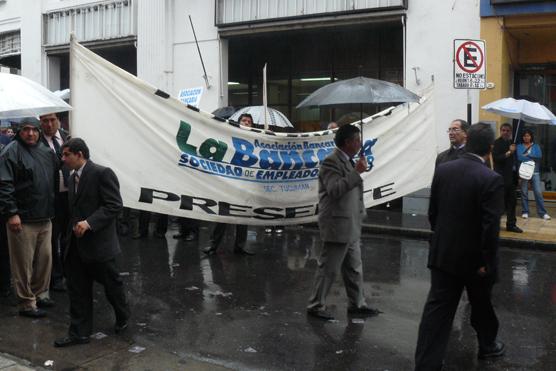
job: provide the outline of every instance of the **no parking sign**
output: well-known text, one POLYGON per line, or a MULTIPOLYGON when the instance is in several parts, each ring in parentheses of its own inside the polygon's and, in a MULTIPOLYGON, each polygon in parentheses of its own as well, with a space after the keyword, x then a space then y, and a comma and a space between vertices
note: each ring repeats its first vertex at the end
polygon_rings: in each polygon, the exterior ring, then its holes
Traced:
POLYGON ((454 88, 459 89, 484 89, 486 86, 486 52, 484 40, 455 39, 454 42, 454 88))

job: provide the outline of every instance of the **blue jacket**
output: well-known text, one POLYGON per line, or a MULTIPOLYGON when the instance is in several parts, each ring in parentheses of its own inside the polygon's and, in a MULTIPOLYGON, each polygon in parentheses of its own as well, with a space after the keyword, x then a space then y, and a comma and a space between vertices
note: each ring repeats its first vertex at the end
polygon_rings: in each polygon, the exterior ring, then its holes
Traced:
POLYGON ((535 173, 540 173, 540 162, 542 157, 542 153, 540 147, 536 144, 534 142, 527 154, 526 155, 527 147, 523 143, 519 143, 517 147, 516 151, 518 163, 520 164, 526 161, 535 161, 535 173))

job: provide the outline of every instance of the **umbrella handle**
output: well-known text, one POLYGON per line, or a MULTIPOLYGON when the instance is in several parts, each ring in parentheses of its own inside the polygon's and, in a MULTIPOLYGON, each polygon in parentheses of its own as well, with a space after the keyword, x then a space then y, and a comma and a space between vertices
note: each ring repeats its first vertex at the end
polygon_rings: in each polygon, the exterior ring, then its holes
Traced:
POLYGON ((516 144, 517 139, 519 132, 520 125, 521 119, 519 119, 518 122, 515 135, 514 138, 514 139, 513 143, 516 144))

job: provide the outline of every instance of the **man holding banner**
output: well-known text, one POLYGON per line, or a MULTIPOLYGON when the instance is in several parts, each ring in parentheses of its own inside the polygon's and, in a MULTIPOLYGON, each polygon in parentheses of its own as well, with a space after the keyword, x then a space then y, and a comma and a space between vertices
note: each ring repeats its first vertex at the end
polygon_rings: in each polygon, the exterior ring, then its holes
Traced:
MULTIPOLYGON (((234 253, 245 255, 254 255, 254 253, 245 249, 245 245, 247 238, 247 233, 248 229, 247 225, 235 225, 235 231, 236 229, 234 248, 234 253)), ((227 225, 224 223, 217 223, 212 233, 211 240, 211 246, 207 249, 203 250, 204 253, 208 255, 214 255, 216 252, 225 234, 227 225)), ((253 127, 253 117, 248 113, 243 113, 238 119, 239 124, 246 127, 253 127)))
POLYGON ((361 138, 360 131, 356 126, 346 125, 337 130, 334 140, 337 148, 325 159, 320 168, 319 177, 319 210, 318 223, 323 244, 321 254, 318 261, 318 268, 315 279, 315 283, 307 310, 308 315, 322 319, 329 320, 334 318, 326 309, 325 301, 338 271, 341 270, 349 301, 348 313, 369 316, 377 315, 380 311, 367 307, 364 296, 361 253, 359 243, 361 232, 361 225, 366 212, 363 200, 363 181, 361 174, 365 172, 368 164, 365 156, 361 156, 356 163, 352 158, 361 150, 361 138))

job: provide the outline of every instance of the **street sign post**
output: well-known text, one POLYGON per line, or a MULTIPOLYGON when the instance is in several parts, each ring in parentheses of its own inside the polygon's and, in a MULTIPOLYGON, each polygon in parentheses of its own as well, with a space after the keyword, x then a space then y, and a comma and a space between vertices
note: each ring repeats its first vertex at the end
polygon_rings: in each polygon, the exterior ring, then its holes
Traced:
POLYGON ((454 89, 467 89, 467 120, 470 125, 472 122, 472 110, 469 89, 486 89, 486 49, 484 40, 462 39, 454 39, 453 69, 454 73, 453 79, 454 89))

